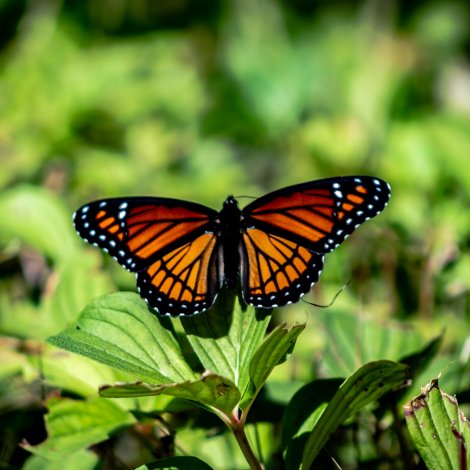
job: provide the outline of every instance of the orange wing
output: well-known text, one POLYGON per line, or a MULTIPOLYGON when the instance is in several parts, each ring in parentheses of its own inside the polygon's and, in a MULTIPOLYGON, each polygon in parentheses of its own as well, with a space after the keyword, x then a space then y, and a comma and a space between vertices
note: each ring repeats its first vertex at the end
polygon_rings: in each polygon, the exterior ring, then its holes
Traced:
POLYGON ((390 196, 390 186, 385 182, 375 177, 361 176, 340 177, 310 182, 285 188, 263 196, 247 206, 243 211, 246 226, 259 228, 268 233, 275 233, 288 239, 297 241, 299 245, 319 253, 328 253, 338 246, 345 239, 363 222, 379 214, 385 208, 390 196))
POLYGON ((137 273, 137 284, 141 295, 149 305, 161 314, 176 315, 188 315, 202 311, 211 306, 223 282, 223 262, 217 236, 213 233, 214 221, 218 215, 216 211, 201 205, 184 201, 161 198, 121 198, 95 201, 80 208, 74 215, 74 221, 77 232, 85 241, 100 247, 114 257, 124 268, 137 273))
POLYGON ((320 276, 323 265, 323 255, 318 254, 311 251, 293 241, 277 235, 270 234, 256 228, 252 228, 243 233, 241 248, 241 276, 243 296, 246 302, 257 307, 271 307, 280 306, 298 301, 302 295, 308 292, 320 276))

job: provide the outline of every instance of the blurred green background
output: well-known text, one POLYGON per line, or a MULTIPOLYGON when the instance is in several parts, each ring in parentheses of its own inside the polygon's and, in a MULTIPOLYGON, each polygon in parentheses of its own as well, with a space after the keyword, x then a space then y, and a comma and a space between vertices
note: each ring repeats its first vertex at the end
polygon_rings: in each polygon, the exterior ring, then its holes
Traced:
MULTIPOLYGON (((317 375, 339 376, 329 323, 348 313, 400 328, 413 330, 413 338, 405 337, 402 353, 445 330, 444 345, 426 381, 442 370, 448 392, 460 394, 461 402, 469 403, 470 314, 467 307, 470 282, 470 76, 470 3, 463 1, 383 1, 229 0, 0 0, 0 412, 2 449, 0 459, 19 469, 28 454, 16 446, 24 436, 37 443, 43 438, 41 368, 31 357, 44 347, 44 339, 71 324, 88 301, 105 292, 134 289, 134 277, 76 237, 70 218, 75 209, 89 200, 113 196, 150 195, 192 200, 219 209, 227 194, 257 196, 283 186, 336 175, 365 174, 380 176, 392 185, 392 200, 382 215, 365 225, 339 249, 327 257, 325 271, 309 300, 326 304, 348 280, 352 281, 331 309, 319 310, 302 303, 276 312, 275 321, 308 321, 308 329, 300 338, 294 357, 276 371, 276 380, 302 383, 317 375)), ((367 354, 353 349, 344 373, 360 365, 367 354)), ((351 344, 370 344, 355 336, 351 344)))

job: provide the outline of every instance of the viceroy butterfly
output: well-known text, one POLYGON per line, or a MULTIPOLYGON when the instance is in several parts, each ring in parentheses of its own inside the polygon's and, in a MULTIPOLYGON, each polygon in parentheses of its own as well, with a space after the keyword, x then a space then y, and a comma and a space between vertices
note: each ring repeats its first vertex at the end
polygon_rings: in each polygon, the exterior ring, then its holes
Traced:
POLYGON ((244 301, 256 307, 269 308, 296 302, 317 282, 323 267, 324 255, 332 251, 341 243, 363 222, 379 214, 386 206, 390 197, 390 185, 381 179, 367 176, 351 176, 318 180, 283 188, 260 197, 240 210, 236 199, 232 195, 226 199, 220 212, 196 203, 168 198, 135 197, 98 200, 82 206, 74 215, 74 224, 78 233, 85 241, 101 248, 128 270, 137 273, 137 288, 141 296, 153 310, 162 315, 187 316, 202 312, 211 307, 224 283, 230 288, 235 288, 240 280, 244 301))

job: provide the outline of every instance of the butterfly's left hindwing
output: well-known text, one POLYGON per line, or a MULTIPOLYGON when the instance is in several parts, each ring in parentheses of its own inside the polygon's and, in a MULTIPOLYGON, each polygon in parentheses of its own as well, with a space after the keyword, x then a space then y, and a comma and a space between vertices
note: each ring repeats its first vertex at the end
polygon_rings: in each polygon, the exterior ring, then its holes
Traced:
POLYGON ((137 282, 139 293, 151 307, 161 313, 173 316, 190 315, 201 312, 211 307, 222 285, 223 277, 222 251, 216 236, 211 232, 200 236, 193 241, 186 243, 163 255, 148 268, 137 274, 137 282))

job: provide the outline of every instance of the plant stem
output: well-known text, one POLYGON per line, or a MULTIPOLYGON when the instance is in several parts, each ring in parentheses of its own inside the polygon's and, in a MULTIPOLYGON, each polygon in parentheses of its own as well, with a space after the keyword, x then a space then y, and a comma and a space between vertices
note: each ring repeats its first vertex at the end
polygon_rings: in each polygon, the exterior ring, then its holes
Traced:
POLYGON ((259 462, 252 449, 250 445, 246 436, 245 431, 244 423, 232 423, 231 428, 240 448, 244 455, 252 470, 263 470, 264 466, 259 462))

